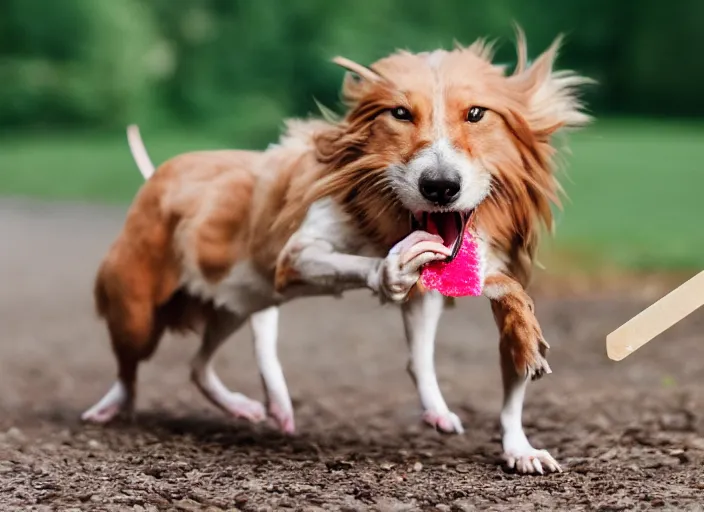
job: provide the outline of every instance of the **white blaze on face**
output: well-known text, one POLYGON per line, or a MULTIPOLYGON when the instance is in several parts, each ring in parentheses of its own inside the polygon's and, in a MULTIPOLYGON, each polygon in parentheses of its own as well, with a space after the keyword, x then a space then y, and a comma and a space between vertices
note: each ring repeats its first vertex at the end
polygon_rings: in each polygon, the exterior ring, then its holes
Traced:
POLYGON ((435 141, 441 140, 447 138, 446 121, 445 94, 444 85, 441 74, 439 71, 441 64, 445 56, 445 52, 441 50, 430 53, 428 57, 428 62, 433 72, 433 108, 432 113, 433 133, 435 141))

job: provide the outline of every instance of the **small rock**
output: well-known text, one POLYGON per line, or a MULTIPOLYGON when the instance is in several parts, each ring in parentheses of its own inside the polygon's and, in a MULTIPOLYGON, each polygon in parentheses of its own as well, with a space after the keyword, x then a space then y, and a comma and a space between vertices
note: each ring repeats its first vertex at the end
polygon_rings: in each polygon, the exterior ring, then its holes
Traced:
POLYGON ((380 466, 382 470, 389 471, 394 467, 394 464, 388 463, 382 463, 380 466))
POLYGON ((163 468, 159 466, 158 466, 153 465, 149 466, 143 470, 143 474, 153 477, 157 479, 161 479, 164 476, 165 472, 164 468, 163 468))
POLYGON ((700 450, 704 450, 704 438, 695 438, 688 442, 688 446, 692 449, 700 450))
POLYGON ((602 454, 598 457, 600 461, 604 461, 604 462, 612 460, 618 456, 620 452, 618 448, 611 448, 611 449, 602 454))
POLYGON ((92 493, 86 493, 78 495, 78 497, 79 501, 84 502, 90 501, 92 499, 93 495, 92 493))
POLYGON ((693 430, 693 418, 689 411, 680 411, 682 412, 661 415, 659 422, 662 430, 681 431, 686 431, 688 432, 693 430))
POLYGON ((349 461, 341 460, 337 460, 333 461, 327 461, 326 466, 329 470, 334 471, 347 470, 353 468, 353 463, 349 461))
POLYGON ((423 464, 419 462, 416 462, 413 466, 413 471, 418 472, 420 472, 423 468, 423 464))
POLYGON ((443 512, 451 512, 451 507, 445 504, 436 504, 435 508, 443 512))
POLYGON ((9 441, 20 442, 25 442, 26 438, 21 430, 15 427, 11 427, 5 434, 5 438, 9 441))
POLYGON ((296 503, 292 499, 285 497, 278 501, 278 506, 282 508, 294 508, 296 507, 296 503))
POLYGON ((471 468, 468 464, 461 463, 456 465, 455 470, 459 473, 469 473, 471 468))
POLYGON ((90 449, 95 449, 95 450, 99 449, 103 448, 102 447, 101 443, 96 440, 92 439, 90 440, 89 440, 87 444, 90 449))
POLYGON ((604 431, 610 430, 612 426, 612 421, 606 416, 602 414, 598 414, 590 420, 590 425, 604 431))
POLYGON ((186 498, 181 500, 174 502, 174 506, 175 506, 177 510, 187 511, 189 512, 202 510, 202 506, 197 502, 191 499, 186 498))
POLYGON ((689 457, 685 451, 681 449, 672 449, 674 450, 670 450, 669 455, 676 458, 682 463, 685 463, 690 461, 689 457))

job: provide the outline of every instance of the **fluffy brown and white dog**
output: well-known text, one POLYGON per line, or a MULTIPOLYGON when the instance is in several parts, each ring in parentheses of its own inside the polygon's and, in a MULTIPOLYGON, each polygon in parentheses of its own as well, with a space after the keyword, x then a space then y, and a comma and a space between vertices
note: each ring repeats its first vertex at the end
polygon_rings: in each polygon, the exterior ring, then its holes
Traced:
POLYGON ((400 303, 410 350, 409 367, 428 423, 445 432, 463 432, 459 418, 448 409, 437 383, 433 359, 435 333, 444 304, 443 296, 416 287, 423 265, 450 256, 464 229, 473 229, 479 239, 484 295, 489 299, 500 334, 499 347, 505 399, 501 415, 504 459, 521 473, 559 471, 559 465, 547 451, 533 448, 524 434, 521 416, 527 382, 550 372, 545 342, 526 289, 542 224, 552 227, 551 207, 561 192, 553 172, 554 134, 564 128, 578 127, 588 122, 576 93, 587 80, 568 71, 553 71, 557 43, 528 66, 524 37, 519 31, 517 67, 510 73, 492 62, 491 46, 481 41, 449 51, 426 53, 398 52, 367 67, 339 58, 334 60, 348 71, 342 90, 348 109, 342 119, 291 121, 278 144, 263 151, 215 151, 181 154, 154 170, 135 127, 129 131, 133 155, 147 180, 132 204, 123 229, 100 266, 95 285, 96 308, 107 324, 118 366, 118 379, 108 393, 82 416, 86 421, 105 422, 133 408, 138 364, 151 356, 165 330, 203 328, 202 343, 192 362, 192 379, 207 398, 232 416, 260 422, 268 413, 286 433, 294 430, 292 406, 276 350, 278 306, 298 296, 339 294, 346 290, 368 288, 386 302, 400 303), (269 407, 225 388, 213 370, 212 357, 220 345, 249 318, 254 335, 256 355, 269 407), (439 229, 440 237, 422 230, 429 217, 439 229))

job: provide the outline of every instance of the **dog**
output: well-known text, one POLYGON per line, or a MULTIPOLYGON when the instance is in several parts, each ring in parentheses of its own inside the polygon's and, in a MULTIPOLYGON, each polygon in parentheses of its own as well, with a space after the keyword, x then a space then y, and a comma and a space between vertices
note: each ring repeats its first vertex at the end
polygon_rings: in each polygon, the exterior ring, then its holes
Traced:
POLYGON ((289 121, 279 141, 262 152, 227 150, 180 154, 154 170, 136 126, 128 130, 129 144, 139 169, 148 180, 137 193, 121 231, 99 267, 94 289, 97 311, 107 325, 118 367, 117 380, 104 397, 82 415, 85 421, 104 423, 133 410, 138 364, 152 356, 164 331, 202 330, 202 342, 192 361, 192 380, 208 399, 232 416, 258 422, 270 416, 283 432, 295 432, 293 410, 276 348, 279 305, 301 296, 338 295, 353 289, 369 289, 385 303, 400 304, 409 348, 409 372, 417 388, 425 421, 442 432, 462 433, 462 423, 449 409, 438 386, 433 362, 434 340, 445 298, 418 285, 421 269, 430 262, 450 259, 465 229, 474 229, 480 250, 483 295, 489 299, 499 333, 499 349, 505 397, 500 417, 504 461, 521 474, 562 470, 549 452, 531 446, 522 427, 522 406, 528 382, 551 372, 546 356, 549 348, 535 315, 533 302, 526 292, 542 227, 552 228, 551 205, 559 205, 561 189, 555 175, 556 133, 586 125, 589 120, 579 94, 587 79, 573 72, 553 70, 560 39, 530 64, 524 35, 518 28, 516 68, 512 71, 493 63, 492 45, 481 39, 467 47, 421 53, 397 52, 367 67, 341 57, 333 60, 347 71, 341 89, 347 112, 341 117, 289 121), (253 331, 256 357, 265 389, 267 406, 226 388, 213 370, 212 356, 225 340, 248 320, 253 331), (439 234, 427 233, 431 220, 439 234))

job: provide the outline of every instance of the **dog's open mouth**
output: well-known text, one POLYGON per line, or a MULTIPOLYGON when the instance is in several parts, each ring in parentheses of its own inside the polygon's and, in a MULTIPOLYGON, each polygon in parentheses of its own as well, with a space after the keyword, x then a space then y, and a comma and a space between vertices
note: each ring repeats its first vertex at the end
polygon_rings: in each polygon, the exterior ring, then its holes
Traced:
POLYGON ((443 244, 452 250, 452 254, 446 258, 446 262, 452 261, 457 255, 460 249, 465 230, 472 219, 475 210, 471 210, 467 212, 423 212, 412 216, 413 226, 413 230, 420 229, 432 234, 438 234, 443 240, 443 244))

